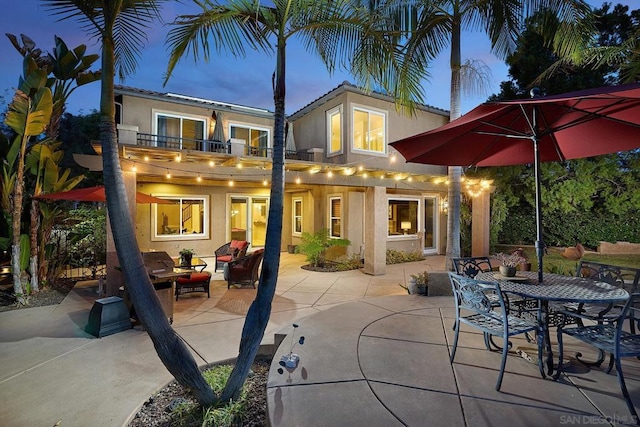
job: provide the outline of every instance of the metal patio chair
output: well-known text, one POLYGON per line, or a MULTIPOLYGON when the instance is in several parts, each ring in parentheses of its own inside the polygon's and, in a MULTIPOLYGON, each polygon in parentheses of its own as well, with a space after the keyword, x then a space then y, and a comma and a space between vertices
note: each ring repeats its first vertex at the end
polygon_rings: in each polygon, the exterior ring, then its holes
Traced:
POLYGON ((535 322, 515 316, 509 314, 498 283, 483 282, 449 272, 456 307, 455 334, 450 362, 453 363, 455 356, 459 337, 460 323, 464 323, 480 330, 486 335, 502 337, 502 356, 499 376, 496 385, 496 390, 500 391, 509 348, 510 348, 509 337, 538 330, 538 326, 535 322), (497 297, 499 304, 499 310, 495 310, 487 295, 486 291, 492 291, 497 297))
MULTIPOLYGON (((614 362, 620 387, 627 405, 637 424, 640 424, 639 418, 626 386, 620 359, 630 357, 640 357, 640 334, 629 332, 624 329, 627 319, 632 323, 640 317, 640 293, 634 293, 618 313, 607 314, 603 315, 598 323, 587 326, 578 326, 566 328, 562 325, 558 326, 557 334, 559 350, 559 360, 563 361, 563 335, 567 335, 595 347, 603 354, 608 353, 613 355, 610 361, 609 372, 614 362)), ((562 363, 560 363, 554 378, 558 379, 562 372, 562 363)))

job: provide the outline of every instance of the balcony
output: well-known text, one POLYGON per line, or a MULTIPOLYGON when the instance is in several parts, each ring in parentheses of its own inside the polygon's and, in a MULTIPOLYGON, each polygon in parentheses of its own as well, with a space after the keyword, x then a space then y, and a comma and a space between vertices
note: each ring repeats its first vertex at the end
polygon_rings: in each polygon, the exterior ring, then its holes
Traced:
MULTIPOLYGON (((272 148, 252 146, 232 140, 226 142, 175 137, 157 135, 141 133, 137 133, 136 140, 136 145, 144 147, 148 147, 163 148, 173 150, 188 150, 206 153, 216 153, 238 155, 245 157, 268 158, 272 158, 272 148)), ((305 150, 285 150, 285 159, 290 160, 309 161, 313 161, 313 154, 305 150)))

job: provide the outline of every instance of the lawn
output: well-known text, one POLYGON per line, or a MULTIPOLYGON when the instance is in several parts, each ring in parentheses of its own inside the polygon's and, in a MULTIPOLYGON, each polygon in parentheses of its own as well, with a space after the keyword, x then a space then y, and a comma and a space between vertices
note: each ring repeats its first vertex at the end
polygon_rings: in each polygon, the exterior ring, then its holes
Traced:
MULTIPOLYGON (((548 248, 543 260, 544 271, 562 274, 575 274, 577 267, 578 261, 567 260, 560 255, 564 248, 548 248)), ((627 267, 640 268, 640 255, 623 254, 611 255, 606 255, 595 252, 586 252, 582 259, 585 261, 592 261, 601 263, 627 267)), ((532 264, 531 271, 536 271, 538 267, 537 256, 536 258, 535 248, 531 247, 523 247, 526 254, 532 264)), ((518 248, 518 246, 500 245, 495 250, 509 253, 518 248)))

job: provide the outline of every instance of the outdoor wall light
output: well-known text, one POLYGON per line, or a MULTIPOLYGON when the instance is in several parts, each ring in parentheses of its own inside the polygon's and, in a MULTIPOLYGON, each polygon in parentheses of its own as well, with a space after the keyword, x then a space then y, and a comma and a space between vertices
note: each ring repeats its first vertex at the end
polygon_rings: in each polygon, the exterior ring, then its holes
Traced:
POLYGON ((448 200, 445 198, 441 200, 440 204, 442 213, 447 214, 448 212, 448 200))

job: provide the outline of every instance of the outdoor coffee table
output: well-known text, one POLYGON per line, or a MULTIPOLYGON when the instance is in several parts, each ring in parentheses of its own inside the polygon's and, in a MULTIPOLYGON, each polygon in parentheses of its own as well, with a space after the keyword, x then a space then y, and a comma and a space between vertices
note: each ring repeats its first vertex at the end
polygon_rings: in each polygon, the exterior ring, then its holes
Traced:
POLYGON ((537 341, 538 347, 538 365, 543 378, 552 375, 554 370, 553 355, 550 338, 549 329, 551 325, 549 313, 549 302, 569 303, 599 303, 608 304, 624 302, 630 297, 627 291, 607 283, 585 278, 546 273, 543 277, 543 283, 538 283, 538 272, 518 272, 515 278, 509 279, 496 272, 486 272, 477 274, 476 279, 482 281, 499 282, 502 291, 521 296, 527 299, 534 299, 538 301, 537 320, 539 328, 537 341))

